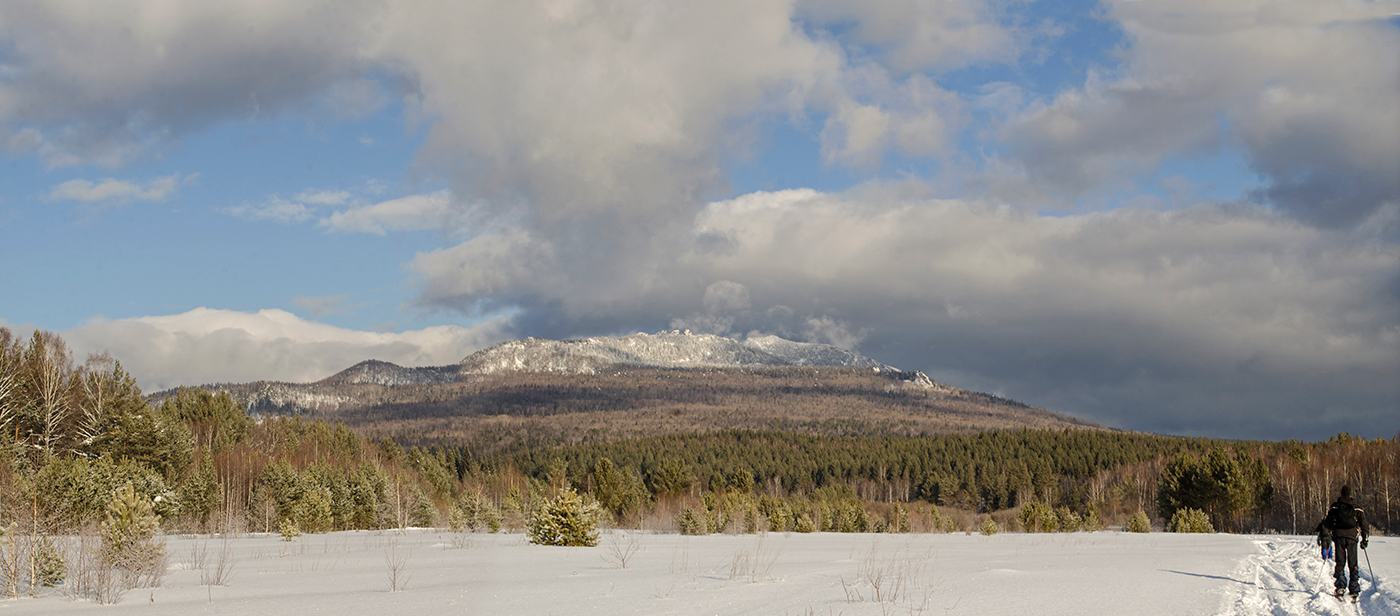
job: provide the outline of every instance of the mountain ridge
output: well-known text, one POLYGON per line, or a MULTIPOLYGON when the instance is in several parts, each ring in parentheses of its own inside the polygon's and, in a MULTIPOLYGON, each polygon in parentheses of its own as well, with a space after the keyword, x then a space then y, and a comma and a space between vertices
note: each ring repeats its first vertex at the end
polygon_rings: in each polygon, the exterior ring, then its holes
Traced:
POLYGON ((968 391, 936 382, 920 371, 905 371, 836 346, 757 335, 744 340, 673 330, 652 334, 560 340, 530 338, 499 343, 445 366, 406 367, 378 360, 365 360, 324 379, 308 383, 260 382, 204 385, 203 389, 229 392, 255 415, 301 415, 341 422, 364 433, 394 437, 398 442, 468 441, 485 450, 727 429, 770 429, 829 435, 916 435, 1010 428, 1104 428, 1096 424, 984 393, 968 391))

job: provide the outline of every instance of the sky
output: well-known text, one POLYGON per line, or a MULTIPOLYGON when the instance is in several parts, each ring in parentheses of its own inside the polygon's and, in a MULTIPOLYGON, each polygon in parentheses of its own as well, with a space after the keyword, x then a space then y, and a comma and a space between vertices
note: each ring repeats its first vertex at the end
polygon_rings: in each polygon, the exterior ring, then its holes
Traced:
POLYGON ((1400 1, 1267 1, 750 0, 689 3, 626 0, 489 1, 245 0, 231 2, 7 0, 0 14, 0 327, 58 331, 78 356, 107 349, 150 391, 187 383, 320 379, 366 358, 411 365, 445 365, 493 343, 527 336, 565 338, 682 329, 738 337, 762 334, 833 344, 947 382, 1125 429, 1231 438, 1322 439, 1341 431, 1389 439, 1400 432, 1400 1))

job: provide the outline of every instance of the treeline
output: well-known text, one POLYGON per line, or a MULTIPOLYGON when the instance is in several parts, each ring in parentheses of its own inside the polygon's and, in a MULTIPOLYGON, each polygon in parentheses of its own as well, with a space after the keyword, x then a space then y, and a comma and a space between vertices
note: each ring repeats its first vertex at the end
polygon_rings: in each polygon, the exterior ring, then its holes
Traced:
POLYGON ((517 468, 528 477, 571 476, 579 490, 593 490, 590 473, 602 460, 620 469, 654 501, 670 494, 745 493, 797 498, 838 487, 867 503, 921 503, 990 515, 1036 503, 1083 518, 1092 510, 1110 525, 1120 525, 1142 510, 1161 529, 1181 509, 1200 510, 1218 531, 1309 533, 1345 484, 1352 487, 1357 504, 1368 512, 1368 522, 1383 533, 1400 533, 1400 439, 1369 440, 1343 434, 1318 443, 1233 441, 1070 429, 997 431, 911 438, 834 438, 766 431, 734 431, 677 435, 534 450, 476 461, 461 448, 438 448, 466 477, 501 467, 517 468))
POLYGON ((1222 441, 1095 430, 1003 430, 916 437, 836 437, 765 430, 729 430, 520 449, 510 453, 480 453, 463 444, 407 448, 317 420, 268 417, 255 422, 231 396, 190 389, 178 390, 153 407, 118 362, 103 354, 76 365, 60 338, 41 331, 22 341, 0 327, 0 526, 34 534, 67 532, 105 522, 116 492, 130 487, 168 530, 308 532, 443 524, 479 528, 521 528, 537 503, 566 487, 591 496, 617 523, 679 529, 942 529, 965 526, 989 514, 1014 529, 1027 504, 1037 503, 1034 528, 1075 528, 1088 518, 1113 527, 1142 511, 1160 527, 1180 509, 1201 510, 1218 530, 1308 532, 1342 484, 1350 484, 1373 524, 1392 533, 1400 521, 1395 440, 1364 440, 1344 434, 1323 443, 1222 441), (1053 511, 1062 522, 1052 523, 1042 512, 1053 511))
POLYGON ((602 458, 639 474, 655 495, 694 488, 699 492, 758 491, 774 495, 805 494, 830 485, 850 486, 861 499, 885 502, 919 501, 982 512, 1008 509, 1033 500, 1053 504, 1084 504, 1100 496, 1092 493, 1092 480, 1101 472, 1187 451, 1203 451, 1212 441, 1106 431, 1065 429, 1000 431, 920 437, 863 438, 853 437, 824 437, 768 431, 728 431, 704 434, 679 434, 627 441, 520 452, 502 460, 531 476, 542 476, 557 465, 564 464, 570 476, 583 477, 602 458))

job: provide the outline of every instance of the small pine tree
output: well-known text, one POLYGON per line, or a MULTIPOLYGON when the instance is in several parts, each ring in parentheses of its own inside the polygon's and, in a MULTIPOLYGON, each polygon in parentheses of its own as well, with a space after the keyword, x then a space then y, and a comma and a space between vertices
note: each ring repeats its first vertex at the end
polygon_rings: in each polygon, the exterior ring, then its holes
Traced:
POLYGON ((1127 531, 1135 533, 1147 533, 1151 531, 1151 524, 1144 511, 1138 511, 1130 519, 1127 526, 1127 531))
POLYGON ((849 533, 860 533, 869 531, 870 521, 869 516, 858 500, 850 499, 838 505, 836 514, 840 519, 837 531, 849 533))
POLYGON ((151 502, 137 493, 132 483, 128 482, 117 490, 107 507, 105 520, 102 525, 103 551, 105 559, 114 566, 135 574, 145 574, 158 565, 164 555, 164 544, 154 539, 160 524, 151 502))
POLYGON ((1017 518, 1024 532, 1053 532, 1058 528, 1056 512, 1046 504, 1034 501, 1024 504, 1017 518))
POLYGON ((67 572, 67 563, 62 552, 54 543, 51 537, 41 536, 34 546, 31 557, 33 561, 34 583, 45 587, 52 587, 63 582, 66 578, 67 572))
POLYGON ((586 500, 570 488, 561 488, 558 496, 548 502, 529 519, 527 531, 531 543, 542 545, 571 546, 597 546, 599 535, 597 529, 598 519, 601 509, 596 501, 586 500))
POLYGON ((1059 532, 1076 532, 1081 529, 1083 523, 1081 517, 1067 507, 1062 507, 1057 511, 1056 518, 1059 532))
POLYGON ((782 532, 790 529, 790 521, 793 515, 791 508, 786 502, 780 499, 774 499, 764 495, 759 500, 759 513, 765 517, 768 530, 772 532, 782 532))
POLYGON ((278 524, 278 530, 282 541, 291 542, 293 538, 301 536, 302 532, 296 522, 290 518, 282 518, 278 524))
POLYGON ((799 533, 809 533, 816 532, 816 526, 813 522, 811 517, 806 513, 797 513, 794 515, 793 530, 799 533))
POLYGON ((678 528, 683 535, 703 535, 709 533, 709 527, 708 516, 689 507, 684 507, 677 515, 676 522, 678 528))
POLYGON ((989 515, 983 521, 980 528, 980 533, 985 536, 991 536, 997 534, 1000 530, 999 526, 989 515))
POLYGON ((1084 530, 1088 532, 1096 532, 1104 529, 1104 525, 1100 514, 1096 506, 1091 503, 1088 508, 1084 517, 1083 526, 1084 530))
POLYGON ((1190 508, 1181 508, 1174 513, 1167 526, 1168 532, 1181 533, 1214 533, 1215 531, 1206 513, 1198 509, 1190 508))

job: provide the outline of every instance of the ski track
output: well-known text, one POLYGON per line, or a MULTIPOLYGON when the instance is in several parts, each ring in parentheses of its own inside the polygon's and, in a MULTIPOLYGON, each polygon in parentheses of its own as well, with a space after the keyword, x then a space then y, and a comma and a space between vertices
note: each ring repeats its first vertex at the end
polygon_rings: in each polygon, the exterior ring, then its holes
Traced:
POLYGON ((1394 588, 1383 580, 1374 581, 1362 562, 1360 600, 1358 604, 1340 602, 1331 595, 1333 562, 1321 560, 1314 543, 1308 540, 1278 538, 1255 540, 1257 552, 1244 558, 1230 576, 1239 583, 1227 585, 1219 616, 1273 616, 1318 614, 1354 616, 1400 616, 1400 600, 1394 588))

